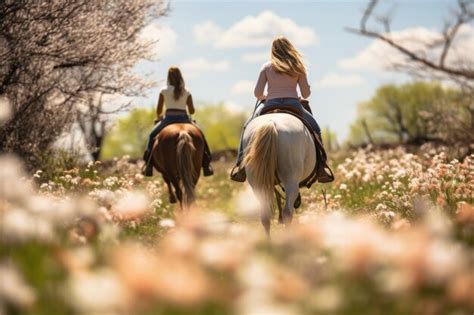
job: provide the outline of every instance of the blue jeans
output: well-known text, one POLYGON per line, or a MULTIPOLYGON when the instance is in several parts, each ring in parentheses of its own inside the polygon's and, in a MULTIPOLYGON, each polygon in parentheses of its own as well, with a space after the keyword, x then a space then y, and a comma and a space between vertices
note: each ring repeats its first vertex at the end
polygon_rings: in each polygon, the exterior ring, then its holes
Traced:
POLYGON ((237 157, 237 166, 241 163, 243 152, 243 135, 247 126, 251 120, 260 115, 261 111, 265 108, 270 108, 274 107, 277 108, 282 105, 289 105, 294 106, 302 112, 305 119, 311 126, 313 130, 319 135, 321 135, 321 130, 318 124, 312 114, 304 109, 298 99, 294 98, 274 98, 276 99, 271 99, 259 105, 254 111, 251 117, 245 122, 241 135, 239 149, 237 157))
POLYGON ((191 120, 188 115, 182 114, 184 115, 167 115, 160 121, 155 125, 149 136, 146 147, 149 152, 151 152, 152 147, 154 138, 167 126, 174 123, 191 123, 191 120))
POLYGON ((293 106, 297 108, 302 112, 305 119, 311 126, 314 131, 319 134, 321 133, 321 129, 313 116, 310 112, 306 111, 299 101, 298 99, 292 98, 275 98, 277 99, 272 99, 265 102, 264 104, 260 104, 255 111, 253 118, 259 116, 261 112, 264 108, 270 108, 274 107, 277 108, 282 105, 289 105, 293 106))

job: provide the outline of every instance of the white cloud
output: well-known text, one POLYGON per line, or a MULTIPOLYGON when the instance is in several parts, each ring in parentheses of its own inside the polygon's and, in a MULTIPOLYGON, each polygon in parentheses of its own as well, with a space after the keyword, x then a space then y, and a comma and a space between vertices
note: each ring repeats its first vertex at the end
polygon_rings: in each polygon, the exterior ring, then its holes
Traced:
POLYGON ((269 60, 270 56, 269 52, 259 52, 255 53, 246 53, 241 56, 241 61, 245 63, 257 63, 264 62, 269 60))
POLYGON ((203 43, 207 43, 207 42, 216 40, 221 35, 222 31, 218 25, 217 25, 212 21, 206 21, 202 23, 195 25, 193 28, 194 35, 197 42, 202 44, 203 43))
POLYGON ((231 91, 234 94, 246 94, 253 95, 255 84, 253 81, 245 80, 241 80, 237 82, 232 86, 231 91))
POLYGON ((279 36, 285 36, 297 46, 310 46, 318 43, 319 39, 317 35, 311 27, 300 26, 291 19, 278 16, 271 11, 264 11, 256 16, 247 16, 232 25, 227 29, 223 28, 211 21, 206 21, 200 24, 195 25, 193 30, 196 40, 200 43, 212 43, 214 47, 221 48, 250 47, 256 47, 269 46, 274 37, 279 36))
MULTIPOLYGON (((338 61, 338 66, 343 69, 350 70, 375 71, 382 71, 391 68, 394 64, 403 65, 407 61, 405 56, 387 44, 380 40, 374 40, 370 45, 358 53, 353 57, 338 61)), ((393 40, 420 54, 437 63, 441 53, 441 48, 426 50, 426 44, 434 42, 442 38, 442 33, 422 27, 417 27, 395 32, 392 32, 391 36, 393 40)), ((450 51, 446 60, 446 64, 455 65, 459 64, 474 63, 474 33, 474 27, 470 25, 464 25, 459 31, 457 39, 453 43, 450 51)))
POLYGON ((170 27, 166 25, 160 25, 156 23, 151 23, 142 30, 141 34, 141 38, 145 41, 150 42, 154 42, 151 47, 153 58, 161 58, 165 56, 168 56, 174 53, 176 49, 177 37, 177 33, 170 27))
POLYGON ((229 70, 231 66, 230 62, 226 60, 215 61, 211 61, 202 57, 198 57, 193 59, 187 60, 180 63, 181 70, 183 71, 183 75, 187 77, 194 77, 200 73, 205 72, 221 72, 229 70))
POLYGON ((352 74, 344 75, 336 73, 333 72, 326 75, 322 78, 314 83, 318 87, 326 87, 347 86, 356 86, 362 84, 364 81, 362 77, 356 74, 352 74))

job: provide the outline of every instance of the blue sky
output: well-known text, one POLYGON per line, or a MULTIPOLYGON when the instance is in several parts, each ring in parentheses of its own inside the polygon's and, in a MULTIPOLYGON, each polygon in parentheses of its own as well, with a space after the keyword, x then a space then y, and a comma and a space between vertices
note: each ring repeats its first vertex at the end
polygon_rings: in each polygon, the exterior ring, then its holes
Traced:
MULTIPOLYGON (((309 100, 318 121, 322 127, 329 126, 342 141, 347 135, 350 123, 355 119, 357 103, 370 98, 376 88, 382 84, 410 80, 407 76, 384 71, 384 62, 395 56, 390 56, 392 52, 373 40, 352 34, 344 30, 344 26, 357 26, 367 1, 328 1, 172 1, 169 16, 159 19, 144 31, 147 38, 161 41, 155 46, 157 61, 142 63, 139 70, 150 72, 152 77, 160 86, 164 86, 168 67, 174 65, 181 67, 187 86, 199 107, 199 103, 210 103, 225 102, 230 108, 250 111, 255 102, 252 91, 260 68, 269 53, 272 38, 277 35, 286 35, 304 55, 308 62, 309 78, 312 90, 309 100)), ((455 1, 385 1, 379 8, 381 12, 393 9, 392 29, 395 33, 424 35, 439 30, 449 13, 449 8, 455 7, 455 1)), ((140 106, 154 106, 160 89, 150 90, 147 98, 140 100, 140 106)))

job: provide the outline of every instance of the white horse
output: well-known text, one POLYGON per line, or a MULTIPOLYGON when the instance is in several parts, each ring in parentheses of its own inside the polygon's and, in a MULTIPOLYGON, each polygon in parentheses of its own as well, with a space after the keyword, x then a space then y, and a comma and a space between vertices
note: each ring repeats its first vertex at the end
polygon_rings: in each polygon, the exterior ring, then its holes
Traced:
POLYGON ((248 124, 244 133, 243 140, 244 147, 246 148, 243 163, 245 167, 248 181, 262 206, 261 221, 268 235, 270 231, 270 225, 274 206, 273 201, 275 185, 279 183, 283 186, 286 196, 282 214, 283 223, 290 224, 294 211, 294 205, 299 193, 299 183, 312 174, 316 161, 316 151, 312 136, 302 122, 292 115, 283 113, 272 113, 257 117, 248 124))

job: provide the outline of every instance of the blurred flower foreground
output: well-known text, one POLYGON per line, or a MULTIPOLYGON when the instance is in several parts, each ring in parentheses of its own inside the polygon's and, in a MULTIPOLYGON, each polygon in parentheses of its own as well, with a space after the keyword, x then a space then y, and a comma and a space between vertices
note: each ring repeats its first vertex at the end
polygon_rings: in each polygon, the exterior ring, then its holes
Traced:
POLYGON ((257 206, 240 187, 226 181, 227 166, 217 167, 219 175, 200 181, 197 208, 185 213, 167 203, 167 196, 160 179, 147 181, 139 173, 139 167, 124 158, 107 167, 96 162, 49 178, 39 170, 32 176, 25 174, 18 160, 9 156, 0 157, 0 314, 240 314, 244 315, 315 314, 471 314, 474 309, 473 237, 474 221, 474 156, 469 156, 460 161, 448 158, 445 153, 429 149, 417 155, 408 153, 403 149, 372 151, 368 148, 350 154, 337 165, 337 181, 321 196, 319 186, 303 193, 303 210, 297 214, 291 227, 283 228, 274 221, 271 239, 267 239, 259 222, 247 215, 257 206), (224 190, 233 191, 225 209, 216 209, 210 196, 225 194, 224 190))

